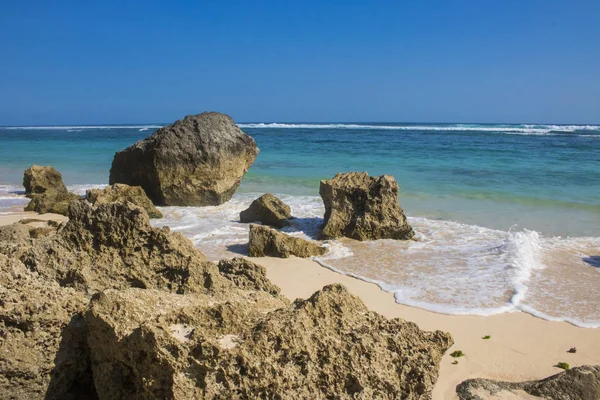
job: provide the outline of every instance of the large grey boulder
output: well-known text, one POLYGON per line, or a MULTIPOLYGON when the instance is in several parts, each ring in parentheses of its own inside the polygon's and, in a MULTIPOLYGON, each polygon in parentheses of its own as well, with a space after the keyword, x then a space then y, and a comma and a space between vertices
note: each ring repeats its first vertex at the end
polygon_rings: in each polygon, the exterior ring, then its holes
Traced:
POLYGON ((463 382, 457 386, 457 393, 460 400, 484 400, 492 397, 497 398, 515 398, 521 392, 544 399, 561 400, 600 400, 600 366, 582 366, 573 368, 538 381, 514 382, 506 382, 483 379, 471 379, 463 382))
POLYGON ((289 219, 292 217, 290 207, 278 198, 268 192, 252 202, 247 210, 243 210, 240 214, 240 219, 241 223, 259 222, 265 225, 268 225, 280 228, 290 225, 289 219))
POLYGON ((206 112, 198 115, 192 115, 160 129, 150 136, 115 154, 110 173, 109 184, 120 183, 142 187, 150 199, 157 205, 184 206, 198 206, 219 205, 229 200, 239 185, 243 176, 254 161, 259 151, 254 140, 240 129, 228 115, 214 112, 206 112))
POLYGON ((287 258, 293 256, 304 258, 326 254, 327 249, 314 242, 309 241, 297 237, 293 237, 263 225, 251 225, 249 236, 249 255, 252 257, 262 257, 267 256, 274 257, 287 258))
POLYGON ((366 173, 349 172, 351 173, 340 173, 330 180, 322 180, 320 184, 320 194, 323 200, 325 208, 324 223, 322 233, 323 238, 328 239, 347 237, 358 240, 397 239, 405 240, 414 237, 414 231, 407 221, 403 211, 398 202, 399 187, 395 179, 389 175, 371 177, 366 173))
POLYGON ((25 188, 25 195, 31 199, 24 211, 32 211, 40 213, 53 213, 66 215, 69 202, 81 197, 77 195, 69 193, 63 182, 60 172, 49 166, 40 166, 34 165, 24 171, 23 185, 25 188))

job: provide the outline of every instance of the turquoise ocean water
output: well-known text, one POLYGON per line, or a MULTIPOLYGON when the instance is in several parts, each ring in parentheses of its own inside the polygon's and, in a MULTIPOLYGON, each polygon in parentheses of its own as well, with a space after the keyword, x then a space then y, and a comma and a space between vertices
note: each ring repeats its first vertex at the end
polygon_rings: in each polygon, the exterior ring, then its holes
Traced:
MULTIPOLYGON (((328 243, 331 252, 317 261, 328 267, 374 282, 395 294, 398 302, 441 312, 482 315, 523 310, 547 319, 567 320, 582 326, 600 326, 600 278, 600 126, 580 125, 402 124, 278 124, 248 123, 239 126, 256 140, 261 152, 232 201, 223 206, 202 208, 165 207, 166 219, 155 222, 185 233, 212 259, 229 255, 231 249, 242 248, 247 238, 247 227, 235 221, 237 213, 263 192, 279 193, 291 206, 299 218, 289 233, 314 237, 324 209, 318 195, 319 181, 343 171, 366 171, 373 175, 394 174, 400 185, 400 202, 418 233, 418 241, 405 243, 386 241, 359 243, 341 240, 328 243)), ((66 184, 80 193, 88 187, 107 184, 113 153, 152 133, 163 124, 117 126, 13 127, 0 128, 0 212, 13 212, 27 203, 19 194, 23 170, 32 164, 52 165, 62 173, 66 184)))

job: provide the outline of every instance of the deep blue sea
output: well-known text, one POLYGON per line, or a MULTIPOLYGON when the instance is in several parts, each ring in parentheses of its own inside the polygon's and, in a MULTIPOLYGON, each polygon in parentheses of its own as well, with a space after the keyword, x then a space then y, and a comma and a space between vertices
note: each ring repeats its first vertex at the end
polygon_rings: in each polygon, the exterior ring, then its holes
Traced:
MULTIPOLYGON (((165 207, 165 219, 155 222, 186 234, 212 259, 230 255, 231 245, 243 245, 247 240, 247 227, 237 222, 237 215, 253 198, 268 191, 282 196, 300 219, 289 233, 313 237, 324 211, 318 193, 320 180, 345 171, 367 171, 370 175, 392 174, 400 184, 400 202, 417 232, 417 242, 380 241, 360 243, 345 240, 328 243, 331 252, 317 260, 327 267, 377 283, 384 289, 395 293, 398 302, 445 313, 486 315, 501 312, 525 311, 547 319, 566 320, 581 326, 600 326, 600 151, 600 125, 527 125, 390 123, 380 124, 302 124, 246 123, 238 125, 255 139, 261 151, 233 200, 223 206, 200 208, 165 207)), ((55 166, 63 175, 65 183, 80 194, 88 187, 107 184, 113 153, 152 133, 163 124, 113 126, 0 127, 0 212, 13 212, 27 203, 19 194, 24 169, 33 164, 55 166)))

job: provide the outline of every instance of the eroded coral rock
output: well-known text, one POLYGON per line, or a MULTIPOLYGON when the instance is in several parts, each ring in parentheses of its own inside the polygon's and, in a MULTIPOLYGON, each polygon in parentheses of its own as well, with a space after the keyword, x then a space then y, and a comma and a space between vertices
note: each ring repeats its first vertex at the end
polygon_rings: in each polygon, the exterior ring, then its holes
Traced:
POLYGON ((453 342, 449 334, 441 332, 423 332, 414 324, 398 319, 389 320, 376 313, 368 311, 360 299, 352 295, 341 285, 330 285, 306 300, 299 300, 290 306, 276 297, 261 291, 234 291, 229 299, 220 302, 203 295, 177 295, 151 290, 130 289, 122 291, 108 290, 95 296, 87 316, 94 377, 99 399, 199 399, 263 398, 300 399, 334 398, 338 399, 377 398, 429 399, 438 374, 438 365, 443 353, 453 342))
POLYGON ((259 222, 265 225, 268 225, 280 228, 290 225, 289 219, 292 217, 291 212, 291 208, 281 200, 271 194, 267 193, 252 202, 248 209, 244 210, 240 213, 240 219, 241 223, 259 222))
POLYGON ((266 269, 262 266, 254 263, 242 257, 237 257, 232 259, 219 261, 218 266, 220 273, 235 284, 239 288, 247 290, 256 290, 265 291, 274 295, 280 294, 280 288, 275 285, 267 278, 266 269))
POLYGON ((214 112, 206 112, 201 114, 187 116, 183 119, 160 129, 150 136, 115 154, 110 173, 109 183, 123 183, 133 186, 141 186, 154 204, 178 206, 202 206, 222 204, 230 199, 239 185, 242 177, 254 161, 259 151, 254 140, 240 129, 228 115, 214 112))
POLYGON ((313 242, 297 237, 293 237, 266 226, 258 225, 251 225, 249 236, 249 255, 252 257, 262 257, 266 256, 287 258, 291 255, 304 258, 322 255, 327 251, 327 249, 313 242))
POLYGON ((405 240, 414 237, 414 231, 407 221, 403 211, 398 202, 398 184, 392 176, 386 175, 371 177, 366 173, 349 172, 337 174, 333 179, 320 181, 320 194, 323 200, 325 208, 324 223, 322 233, 323 237, 327 239, 346 237, 358 240, 395 239, 405 240))
POLYGON ((29 268, 65 286, 92 293, 109 288, 125 288, 130 287, 157 288, 178 293, 193 292, 220 292, 233 285, 219 273, 216 265, 207 261, 203 254, 195 248, 191 242, 178 233, 171 233, 168 228, 159 229, 151 226, 147 213, 142 209, 130 203, 107 203, 93 207, 84 201, 74 201, 69 206, 69 220, 56 235, 39 239, 21 258, 29 268))
POLYGON ((117 183, 106 187, 102 189, 90 189, 86 191, 86 199, 95 206, 102 204, 114 202, 121 202, 125 203, 129 202, 142 208, 147 212, 150 218, 162 218, 163 216, 161 212, 155 207, 142 188, 138 186, 132 186, 117 183))
POLYGON ((600 399, 600 366, 583 366, 573 368, 538 381, 514 382, 506 382, 483 379, 471 379, 463 382, 457 386, 457 394, 461 400, 483 400, 493 396, 499 398, 503 395, 507 398, 512 398, 520 392, 545 399, 568 400, 595 400, 600 399))
POLYGON ((70 288, 62 288, 55 282, 49 281, 30 271, 19 261, 0 254, 0 397, 4 399, 46 399, 50 400, 69 399, 96 399, 89 362, 89 354, 86 337, 87 331, 83 315, 87 307, 88 299, 82 294, 70 288))
POLYGON ((68 192, 68 191, 62 180, 62 175, 55 169, 49 166, 39 166, 35 165, 24 171, 23 184, 26 194, 31 200, 26 207, 24 211, 32 211, 40 213, 53 213, 66 215, 69 202, 76 199, 80 198, 79 196, 68 192))

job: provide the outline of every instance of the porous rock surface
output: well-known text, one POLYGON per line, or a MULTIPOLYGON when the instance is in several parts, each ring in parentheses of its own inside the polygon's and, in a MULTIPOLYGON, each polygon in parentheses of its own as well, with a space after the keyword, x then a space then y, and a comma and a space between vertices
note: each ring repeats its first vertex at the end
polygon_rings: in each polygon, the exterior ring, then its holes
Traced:
POLYGON ((94 379, 99 399, 230 399, 253 398, 278 399, 360 399, 383 398, 430 399, 442 354, 452 343, 451 335, 441 332, 423 332, 414 324, 398 319, 388 319, 367 310, 363 303, 340 285, 330 285, 305 300, 298 300, 290 306, 266 292, 238 291, 227 300, 217 301, 203 294, 177 295, 151 290, 130 289, 121 291, 109 290, 95 296, 87 316, 94 379))
POLYGON ((125 288, 130 287, 157 288, 178 293, 193 292, 219 292, 233 285, 219 273, 216 265, 207 261, 203 254, 195 248, 191 242, 178 233, 171 233, 168 228, 155 228, 151 226, 147 213, 142 209, 130 203, 107 203, 93 207, 83 200, 72 202, 69 207, 69 220, 57 234, 37 240, 20 258, 28 268, 65 286, 92 293, 109 288, 125 288))
POLYGON ((483 379, 471 379, 463 382, 457 386, 457 394, 461 400, 484 400, 492 397, 497 398, 510 398, 520 391, 543 399, 562 400, 600 400, 600 366, 579 366, 538 381, 514 382, 506 382, 483 379))
POLYGON ((95 206, 102 204, 114 202, 121 202, 125 203, 129 202, 142 208, 147 212, 150 218, 162 218, 163 216, 161 212, 157 209, 141 187, 137 186, 132 186, 117 183, 117 184, 110 185, 102 189, 90 189, 86 191, 86 199, 95 206))
POLYGON ((313 242, 297 237, 293 237, 263 225, 251 225, 249 236, 249 255, 252 257, 263 257, 265 256, 287 258, 293 256, 304 258, 322 255, 327 251, 327 249, 313 242))
POLYGON ((80 197, 77 194, 69 193, 63 182, 61 173, 49 166, 39 166, 35 165, 24 171, 23 185, 25 188, 25 195, 31 199, 24 211, 32 211, 40 213, 53 213, 66 215, 69 202, 80 197))
POLYGON ((239 288, 247 290, 258 290, 265 291, 277 296, 280 292, 280 288, 272 283, 267 277, 266 270, 263 266, 254 263, 246 258, 241 257, 237 257, 232 259, 224 260, 219 261, 218 266, 219 272, 225 277, 233 282, 239 288))
POLYGON ((214 112, 206 112, 201 114, 188 116, 160 129, 150 136, 115 154, 110 173, 110 184, 123 183, 133 186, 141 186, 152 201, 158 205, 185 206, 196 206, 219 205, 229 200, 239 185, 241 179, 255 159, 259 151, 254 140, 240 129, 228 115, 214 112))
POLYGON ((320 194, 323 200, 325 208, 324 223, 322 233, 323 238, 328 239, 346 237, 358 240, 396 239, 405 240, 412 238, 414 234, 412 227, 408 224, 403 211, 398 202, 399 187, 395 179, 389 175, 371 177, 366 173, 349 172, 351 173, 340 173, 330 180, 322 180, 320 184, 320 194))
POLYGON ((84 295, 70 288, 62 288, 55 282, 49 281, 30 271, 19 261, 0 254, 0 399, 46 399, 50 400, 69 399, 96 399, 95 392, 92 381, 89 360, 89 351, 86 338, 87 332, 84 315, 88 302, 84 295))
POLYGON ((259 222, 264 225, 268 225, 280 228, 290 225, 289 219, 292 217, 290 207, 274 195, 267 193, 252 202, 248 209, 244 210, 240 213, 240 219, 241 223, 259 222))

